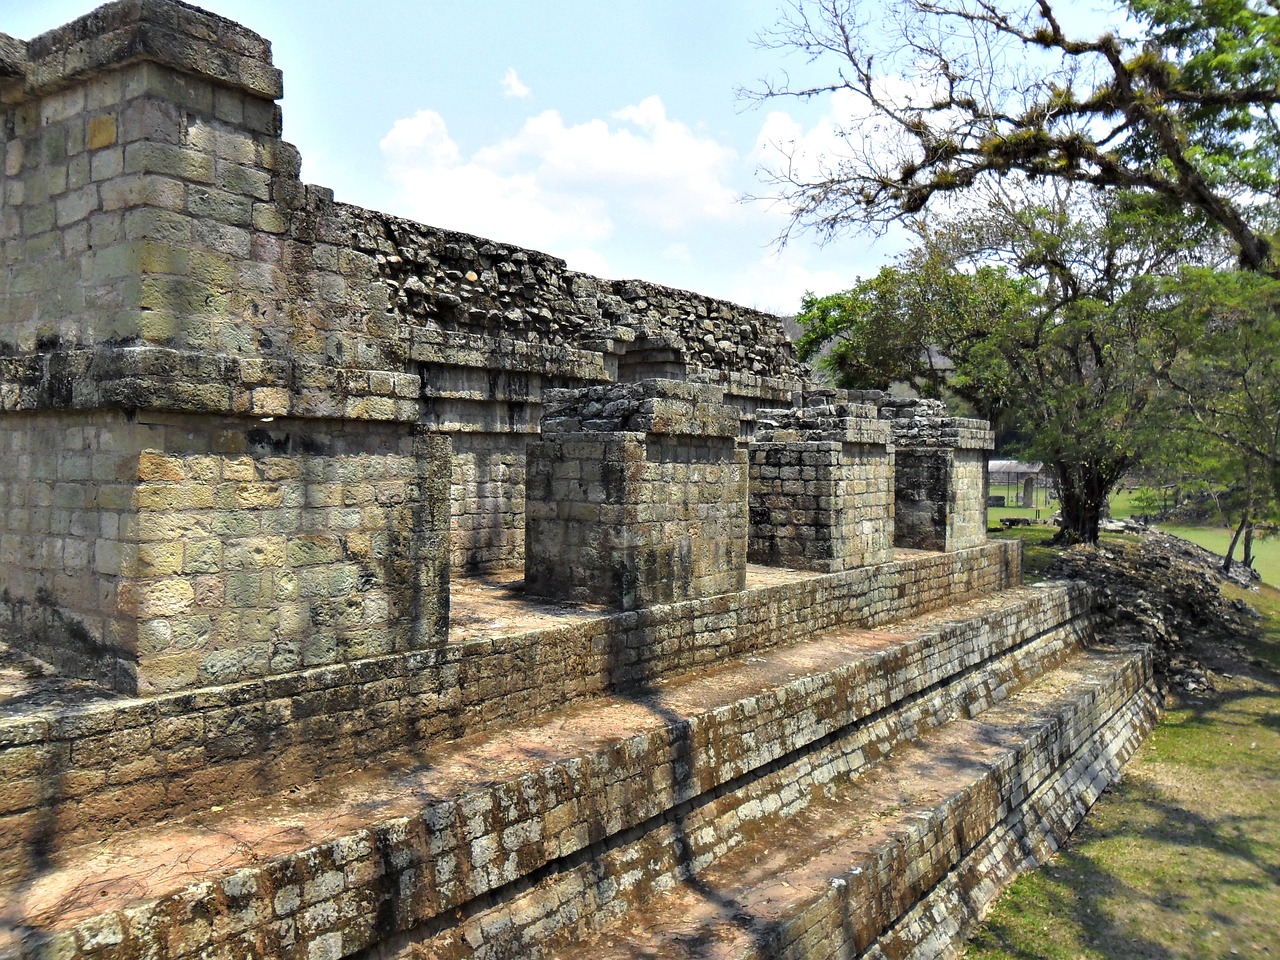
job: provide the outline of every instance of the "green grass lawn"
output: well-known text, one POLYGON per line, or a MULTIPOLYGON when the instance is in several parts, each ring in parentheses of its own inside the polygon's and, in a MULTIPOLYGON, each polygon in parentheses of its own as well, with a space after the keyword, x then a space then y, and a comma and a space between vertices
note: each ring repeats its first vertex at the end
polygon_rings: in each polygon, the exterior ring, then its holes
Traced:
MULTIPOLYGON (((1230 542, 1232 531, 1224 527, 1211 525, 1189 526, 1157 524, 1161 531, 1186 539, 1223 556, 1230 542)), ((1254 539, 1254 567, 1267 584, 1280 586, 1280 536, 1273 536, 1266 539, 1254 539)), ((1057 528, 1047 524, 1048 519, 1057 511, 1056 501, 1034 509, 1016 507, 988 508, 988 524, 993 531, 1000 528, 1002 519, 1013 517, 1044 521, 1050 532, 1042 539, 1047 539, 1057 528)), ((1110 500, 1110 511, 1113 518, 1124 519, 1143 512, 1133 504, 1136 491, 1124 490, 1113 495, 1110 500)), ((1243 547, 1237 546, 1236 559, 1240 559, 1243 547)), ((1027 570, 1035 570, 1029 557, 1027 570)))
POLYGON ((1280 687, 1275 684, 1234 684, 1210 700, 1171 710, 1126 770, 1124 780, 1098 803, 1087 821, 1052 864, 1017 880, 1000 900, 964 955, 969 960, 1025 960, 1031 958, 1114 960, 1280 956, 1280 825, 1274 813, 1280 800, 1280 733, 1274 720, 1280 707, 1280 687))
MULTIPOLYGON (((1194 527, 1158 524, 1158 530, 1190 541, 1220 555, 1224 555, 1229 545, 1233 531, 1221 527, 1201 526, 1194 527)), ((1280 587, 1280 537, 1273 536, 1266 539, 1254 539, 1254 567, 1266 583, 1280 587)), ((1242 557, 1243 546, 1238 544, 1235 555, 1237 561, 1242 557)))
POLYGON ((1051 864, 1018 880, 1003 895, 964 953, 967 960, 1170 960, 1180 958, 1280 957, 1280 696, 1280 590, 1266 585, 1256 592, 1224 587, 1229 596, 1244 598, 1264 615, 1260 637, 1247 643, 1248 653, 1271 665, 1271 669, 1251 667, 1227 650, 1205 660, 1215 669, 1216 692, 1176 702, 1124 772, 1123 778, 1096 804, 1087 821, 1051 864))

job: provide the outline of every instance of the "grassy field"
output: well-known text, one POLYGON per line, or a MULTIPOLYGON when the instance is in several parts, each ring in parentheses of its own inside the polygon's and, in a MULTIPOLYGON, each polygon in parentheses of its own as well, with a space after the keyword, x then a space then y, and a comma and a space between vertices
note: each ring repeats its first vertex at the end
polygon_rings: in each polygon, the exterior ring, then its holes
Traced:
MULTIPOLYGON (((1195 527, 1158 524, 1159 530, 1188 540, 1223 556, 1229 545, 1232 532, 1224 528, 1199 526, 1195 527)), ((1254 539, 1254 567, 1266 583, 1280 587, 1280 537, 1273 536, 1266 539, 1254 539)), ((1243 545, 1238 545, 1235 555, 1237 561, 1242 557, 1243 545)))
POLYGON ((1280 590, 1265 586, 1257 593, 1226 588, 1233 596, 1245 598, 1265 616, 1260 637, 1247 643, 1247 654, 1270 664, 1271 669, 1249 665, 1228 651, 1200 654, 1214 671, 1217 691, 1175 703, 1125 771, 1124 778, 1098 802, 1086 823, 1050 866, 1018 879, 1002 897, 963 955, 970 960, 1170 960, 1180 958, 1280 957, 1280 717, 1280 590))

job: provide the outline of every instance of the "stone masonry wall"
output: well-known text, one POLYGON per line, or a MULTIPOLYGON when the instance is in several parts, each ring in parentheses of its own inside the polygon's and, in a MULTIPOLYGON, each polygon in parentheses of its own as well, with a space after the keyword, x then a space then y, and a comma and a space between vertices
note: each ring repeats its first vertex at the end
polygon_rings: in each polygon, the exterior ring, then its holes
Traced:
POLYGON ((951 494, 950 482, 954 451, 934 448, 908 448, 896 452, 895 495, 895 545, 915 549, 946 550, 949 523, 947 512, 951 494))
MULTIPOLYGON (((148 450, 140 457, 138 481, 132 492, 137 545, 123 551, 121 610, 135 621, 139 691, 161 691, 215 685, 444 643, 448 613, 448 439, 394 430, 313 422, 251 437, 246 451, 198 441, 196 450, 148 450)), ((176 426, 199 437, 187 423, 176 426)))
POLYGON ((568 270, 562 260, 540 253, 347 207, 337 215, 348 218, 351 232, 386 235, 396 251, 378 260, 379 274, 392 293, 391 306, 408 324, 476 335, 486 339, 517 339, 528 343, 582 345, 616 337, 620 327, 627 343, 638 337, 661 341, 675 353, 690 372, 706 372, 724 377, 730 370, 761 377, 798 379, 807 373, 776 317, 707 297, 637 280, 608 281, 568 270))
POLYGON ((883 396, 878 402, 881 416, 890 421, 895 449, 895 545, 914 549, 947 550, 971 546, 985 541, 987 525, 987 455, 994 446, 994 435, 985 421, 947 417, 941 401, 883 396))
POLYGON ((953 465, 953 483, 949 505, 948 543, 958 546, 971 546, 984 541, 987 533, 988 456, 986 450, 963 449, 955 451, 953 465))
MULTIPOLYGON (((1001 541, 973 550, 925 556, 632 612, 601 614, 561 626, 514 634, 497 632, 418 651, 373 657, 203 689, 65 708, 50 714, 0 716, 0 834, 21 840, 0 851, 0 883, 27 869, 27 841, 48 852, 58 844, 84 843, 116 830, 206 808, 212 795, 227 801, 307 783, 322 773, 361 765, 398 746, 420 750, 473 733, 530 721, 546 712, 607 694, 648 690, 665 676, 712 668, 728 659, 795 642, 841 625, 869 627, 920 615, 1017 585, 1021 578, 1018 544, 1001 541)), ((1078 596, 1045 599, 1046 624, 1083 612, 1078 596)), ((937 667, 936 651, 921 649, 922 655, 937 667)))
POLYGON ((10 639, 25 638, 24 647, 69 675, 95 680, 119 690, 148 692, 224 683, 315 665, 415 648, 441 641, 447 628, 448 439, 414 435, 408 429, 319 422, 267 424, 254 420, 167 414, 75 414, 61 412, 14 415, 0 421, 0 559, 7 567, 3 610, 10 639))
POLYGON ((763 564, 829 572, 882 562, 893 556, 893 450, 888 425, 876 419, 876 409, 865 405, 822 405, 760 412, 755 435, 750 444, 750 519, 749 560, 763 564))
POLYGON ((663 379, 551 394, 541 439, 528 446, 526 553, 526 590, 532 594, 630 609, 741 590, 745 581, 747 526, 746 452, 737 448, 738 416, 723 404, 720 389, 663 379))
POLYGON ((27 43, 9 38, 10 63, 0 84, 7 133, 3 140, 0 297, 0 408, 5 410, 114 408, 424 423, 446 433, 493 434, 458 446, 475 462, 458 469, 452 498, 462 530, 454 539, 454 563, 463 570, 519 565, 523 559, 523 488, 502 437, 515 424, 536 432, 543 390, 614 380, 632 343, 640 353, 659 343, 672 371, 723 384, 746 419, 763 398, 781 395, 805 375, 777 318, 700 295, 636 281, 607 281, 576 273, 553 257, 332 202, 331 192, 300 184, 298 152, 279 138, 281 81, 266 40, 229 21, 170 0, 133 0, 112 5, 27 43))
MULTIPOLYGON (((270 937, 263 954, 313 955, 331 939, 348 954, 373 945, 394 930, 405 930, 406 941, 389 943, 389 955, 416 943, 430 956, 467 956, 482 941, 505 956, 522 955, 553 930, 572 936, 637 907, 711 864, 758 831, 796 815, 881 759, 888 745, 957 711, 999 677, 1010 680, 1020 667, 991 661, 1019 645, 1078 643, 1081 625, 1048 620, 1041 602, 984 623, 944 624, 903 649, 698 715, 682 726, 636 732, 609 751, 541 769, 504 771, 458 796, 425 794, 413 816, 382 820, 292 855, 239 870, 197 896, 216 898, 229 922, 209 928, 186 890, 113 919, 128 945, 107 955, 122 956, 168 937, 183 957, 211 937, 231 953, 256 937, 270 937), (506 922, 485 913, 487 903, 473 899, 493 892, 506 922), (593 845, 599 861, 574 855, 593 845), (981 662, 991 675, 964 669, 981 662), (671 809, 679 815, 650 822, 671 809), (680 777, 681 756, 691 768, 680 777), (528 887, 507 886, 528 877, 528 887)), ((893 831, 893 843, 913 846, 907 856, 865 857, 895 890, 925 892, 1012 810, 1039 793, 1060 754, 1082 750, 1095 726, 1125 711, 1149 675, 1149 666, 1130 654, 1130 665, 1081 705, 1022 726, 1038 743, 990 765, 971 766, 982 781, 1018 775, 997 793, 981 783, 940 805, 923 830, 893 831)), ((915 897, 875 898, 869 887, 858 917, 888 925, 915 897)), ((86 940, 96 926, 78 931, 86 940)))
POLYGON ((25 637, 25 649, 69 675, 90 679, 122 691, 136 687, 135 637, 128 618, 121 611, 120 563, 125 544, 132 539, 133 483, 137 479, 139 459, 157 428, 129 422, 122 415, 102 412, 87 417, 54 412, 9 415, 0 421, 0 563, 5 571, 0 614, 7 643, 25 637))

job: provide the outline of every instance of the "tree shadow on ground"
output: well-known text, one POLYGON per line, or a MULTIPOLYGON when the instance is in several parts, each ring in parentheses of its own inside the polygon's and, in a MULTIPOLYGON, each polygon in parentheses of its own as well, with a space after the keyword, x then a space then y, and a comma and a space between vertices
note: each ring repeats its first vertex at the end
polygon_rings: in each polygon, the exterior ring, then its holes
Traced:
MULTIPOLYGON (((1230 908, 1230 900, 1280 890, 1280 844, 1261 835, 1274 820, 1262 800, 1257 813, 1232 812, 1226 803, 1195 805, 1179 798, 1157 781, 1137 773, 1107 791, 1105 817, 1094 814, 1039 877, 1025 877, 1007 893, 1004 904, 972 940, 966 957, 1029 960, 1062 957, 1110 960, 1173 960, 1185 957, 1226 955, 1233 945, 1246 953, 1245 941, 1257 935, 1245 926, 1260 919, 1230 908), (1032 930, 1037 918, 1052 929, 1032 930)), ((1247 699, 1266 701, 1251 711, 1253 721, 1274 731, 1280 711, 1280 689, 1272 682, 1245 690, 1223 691, 1187 704, 1184 725, 1199 738, 1247 699)), ((1232 776, 1226 765, 1219 772, 1208 766, 1198 772, 1222 784, 1232 776)), ((1161 762, 1176 767, 1188 764, 1176 755, 1161 762)), ((1216 746, 1209 742, 1201 748, 1208 753, 1216 746)))

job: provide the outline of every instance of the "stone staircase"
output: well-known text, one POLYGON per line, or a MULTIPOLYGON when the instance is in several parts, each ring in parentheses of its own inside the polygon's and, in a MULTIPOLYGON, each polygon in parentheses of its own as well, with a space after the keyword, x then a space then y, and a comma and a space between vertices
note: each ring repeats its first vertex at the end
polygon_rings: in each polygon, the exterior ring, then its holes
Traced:
MULTIPOLYGON (((41 849, 41 833, 5 854, 10 881, 3 891, 6 958, 263 957, 778 957, 946 955, 1009 878, 1053 851, 1120 768, 1157 715, 1149 661, 1141 651, 1091 648, 1089 601, 1082 588, 1071 585, 1010 586, 879 623, 850 609, 843 624, 778 645, 762 644, 714 664, 648 670, 648 678, 485 725, 461 737, 405 742, 308 782, 289 782, 239 799, 210 790, 201 806, 181 816, 118 820, 62 849, 41 849)), ((44 710, 68 719, 139 706, 132 700, 44 710)), ((759 598, 782 571, 754 570, 745 595, 759 598)), ((519 628, 532 611, 521 607, 491 622, 519 628)), ((463 589, 454 621, 470 623, 463 589)), ((21 728, 13 718, 0 724, 0 739, 21 728)), ((108 773, 100 793, 123 792, 108 773)), ((900 579, 909 580, 912 561, 898 561, 900 579)))

